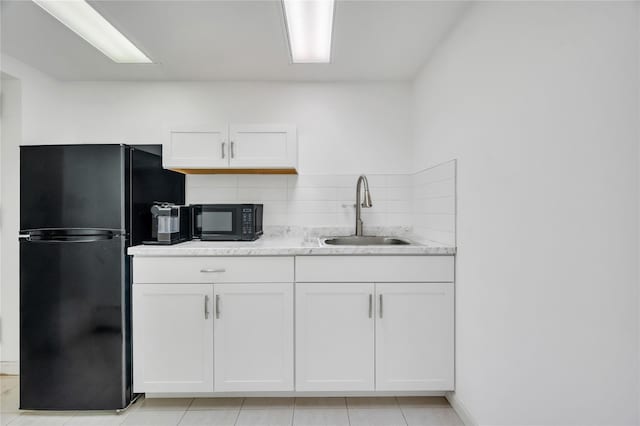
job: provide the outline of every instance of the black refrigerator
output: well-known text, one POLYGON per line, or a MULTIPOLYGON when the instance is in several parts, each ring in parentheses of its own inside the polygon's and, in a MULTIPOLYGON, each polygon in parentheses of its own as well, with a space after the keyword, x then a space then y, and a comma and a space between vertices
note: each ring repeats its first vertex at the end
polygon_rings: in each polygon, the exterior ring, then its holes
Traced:
POLYGON ((155 200, 184 204, 184 175, 163 169, 159 146, 93 145, 50 145, 46 146, 21 146, 20 154, 20 408, 31 410, 116 410, 126 408, 132 399, 131 286, 131 260, 126 252, 128 247, 151 238, 151 205, 155 200))

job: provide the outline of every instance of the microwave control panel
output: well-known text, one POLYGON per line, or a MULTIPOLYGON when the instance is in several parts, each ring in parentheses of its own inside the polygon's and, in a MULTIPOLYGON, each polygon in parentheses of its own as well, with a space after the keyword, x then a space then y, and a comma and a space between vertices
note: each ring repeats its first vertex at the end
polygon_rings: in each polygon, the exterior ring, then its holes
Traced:
POLYGON ((253 236, 254 231, 253 216, 253 209, 249 208, 243 208, 242 211, 242 231, 241 231, 243 235, 253 236))

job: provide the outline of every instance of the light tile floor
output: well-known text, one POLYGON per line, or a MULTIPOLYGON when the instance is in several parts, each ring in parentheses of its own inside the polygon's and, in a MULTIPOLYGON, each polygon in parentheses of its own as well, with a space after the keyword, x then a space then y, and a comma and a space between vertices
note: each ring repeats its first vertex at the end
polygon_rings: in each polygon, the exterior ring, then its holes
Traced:
POLYGON ((445 399, 440 397, 318 398, 201 398, 141 399, 124 413, 104 412, 26 412, 18 410, 18 398, 19 384, 17 376, 0 376, 0 425, 20 426, 24 425, 41 426, 110 426, 114 425, 133 426, 216 426, 222 425, 237 426, 378 426, 464 426, 461 421, 445 399))

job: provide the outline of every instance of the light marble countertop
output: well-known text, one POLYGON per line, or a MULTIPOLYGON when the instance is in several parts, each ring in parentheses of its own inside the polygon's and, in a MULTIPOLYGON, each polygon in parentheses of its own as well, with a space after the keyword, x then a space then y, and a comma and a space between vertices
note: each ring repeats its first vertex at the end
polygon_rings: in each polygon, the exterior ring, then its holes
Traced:
POLYGON ((266 235, 255 241, 226 241, 216 242, 195 240, 173 245, 164 246, 158 245, 140 245, 129 248, 128 253, 135 256, 157 257, 162 256, 282 256, 305 255, 453 255, 456 251, 455 247, 443 246, 436 243, 417 243, 410 245, 386 246, 332 246, 322 245, 317 237, 310 240, 298 237, 266 235))

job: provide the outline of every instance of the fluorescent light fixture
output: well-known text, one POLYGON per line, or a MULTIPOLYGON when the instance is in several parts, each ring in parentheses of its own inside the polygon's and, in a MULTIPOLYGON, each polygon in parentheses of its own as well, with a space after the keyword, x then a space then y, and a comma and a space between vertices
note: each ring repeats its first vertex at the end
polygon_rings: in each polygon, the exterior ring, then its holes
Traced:
POLYGON ((115 62, 120 63, 151 63, 152 61, 129 40, 84 0, 32 0, 38 5, 115 62))
POLYGON ((282 0, 285 17, 292 63, 329 63, 331 59, 331 50, 334 14, 335 0, 282 0))

